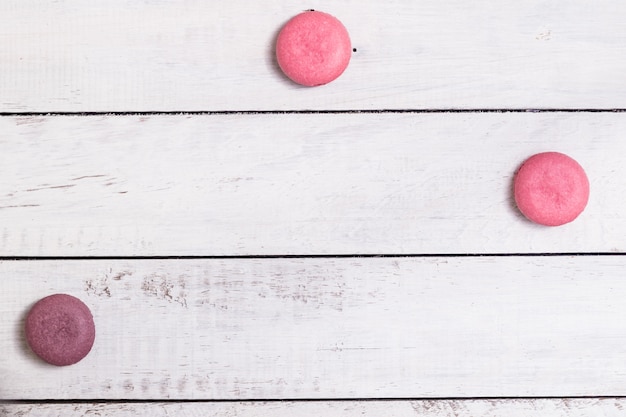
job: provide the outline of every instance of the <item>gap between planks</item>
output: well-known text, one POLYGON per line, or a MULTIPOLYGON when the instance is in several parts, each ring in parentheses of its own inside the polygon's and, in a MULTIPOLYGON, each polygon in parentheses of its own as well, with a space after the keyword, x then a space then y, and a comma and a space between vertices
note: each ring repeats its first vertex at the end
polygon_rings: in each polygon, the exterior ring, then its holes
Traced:
POLYGON ((558 257, 589 256, 593 257, 606 256, 625 256, 625 252, 559 252, 537 253, 528 252, 526 253, 452 253, 434 254, 430 253, 410 254, 387 254, 383 253, 375 254, 327 254, 313 255, 301 254, 253 255, 203 255, 159 256, 34 256, 1 256, 0 261, 71 261, 90 260, 94 261, 111 260, 186 260, 251 259, 327 259, 394 258, 462 258, 485 257, 558 257))
POLYGON ((496 109, 485 108, 465 109, 446 108, 436 109, 423 108, 425 109, 368 109, 308 110, 233 110, 213 111, 209 110, 187 111, 183 110, 173 111, 115 111, 99 112, 95 111, 87 112, 83 111, 49 112, 0 112, 0 117, 26 117, 61 116, 182 116, 239 115, 257 115, 261 114, 274 115, 301 114, 401 114, 410 113, 417 114, 440 113, 495 113, 499 114, 512 113, 619 113, 626 112, 625 108, 531 108, 509 109, 504 108, 496 109))

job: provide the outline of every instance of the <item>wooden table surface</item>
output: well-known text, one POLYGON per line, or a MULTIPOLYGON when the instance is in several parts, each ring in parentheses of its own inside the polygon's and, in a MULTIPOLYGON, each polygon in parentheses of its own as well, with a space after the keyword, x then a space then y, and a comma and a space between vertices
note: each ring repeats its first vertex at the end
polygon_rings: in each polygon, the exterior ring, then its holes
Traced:
POLYGON ((271 1, 137 0, 5 0, 0 9, 0 416, 107 415, 256 417, 311 416, 487 417, 506 416, 626 416, 626 49, 626 2, 614 0, 526 1, 449 0, 271 1), (333 14, 347 26, 355 50, 346 73, 328 85, 305 89, 284 78, 273 55, 278 30, 292 16, 311 8, 333 14), (585 168, 591 182, 591 201, 575 222, 553 228, 534 225, 520 214, 512 198, 513 175, 527 157, 546 150, 570 154, 585 168), (97 330, 94 348, 84 360, 70 367, 43 364, 28 348, 23 331, 25 315, 37 299, 63 292, 82 299, 93 312, 97 330))

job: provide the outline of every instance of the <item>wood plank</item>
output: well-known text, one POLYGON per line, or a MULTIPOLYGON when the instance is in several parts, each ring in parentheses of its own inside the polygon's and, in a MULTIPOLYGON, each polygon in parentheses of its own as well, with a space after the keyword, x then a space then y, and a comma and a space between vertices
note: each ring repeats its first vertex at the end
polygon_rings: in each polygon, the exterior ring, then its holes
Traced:
POLYGON ((0 117, 2 157, 0 256, 86 256, 350 254, 585 252, 626 251, 626 218, 623 214, 626 167, 621 157, 626 151, 626 113, 487 113, 395 114, 370 115, 348 114, 325 114, 174 116, 0 117), (525 220, 516 209, 511 194, 513 174, 526 157, 550 149, 570 154, 584 166, 590 178, 592 194, 587 210, 574 223, 556 228, 539 227, 525 220))
POLYGON ((3 22, 0 28, 0 111, 153 111, 426 108, 626 108, 626 27, 623 23, 626 2, 600 0, 591 5, 587 0, 573 0, 552 5, 542 0, 501 0, 496 8, 490 0, 411 1, 313 0, 304 5, 285 0, 271 0, 253 3, 243 0, 201 1, 108 0, 47 2, 32 0, 11 0, 0 3, 3 22), (278 31, 287 20, 307 8, 327 11, 344 21, 357 51, 343 76, 326 87, 304 89, 284 79, 275 62, 272 48, 278 31))
POLYGON ((587 417, 591 415, 599 417, 621 417, 626 407, 626 400, 611 398, 594 399, 590 398, 576 399, 449 400, 427 401, 345 401, 293 402, 287 401, 273 402, 203 403, 175 403, 170 402, 132 403, 16 404, 0 406, 0 415, 27 417, 43 417, 52 416, 79 417, 90 415, 148 417, 171 416, 185 417, 189 416, 240 417, 290 417, 295 415, 305 417, 315 417, 327 415, 347 417, 528 417, 540 415, 555 417, 587 417))
POLYGON ((613 396, 626 396, 626 330, 623 274, 626 256, 579 256, 575 257, 470 257, 382 258, 42 261, 3 261, 0 265, 0 352, 0 400, 27 399, 312 399, 613 396), (96 344, 88 357, 74 366, 57 368, 40 363, 25 346, 21 328, 28 307, 41 297, 58 292, 74 294, 91 307, 97 326, 96 344))

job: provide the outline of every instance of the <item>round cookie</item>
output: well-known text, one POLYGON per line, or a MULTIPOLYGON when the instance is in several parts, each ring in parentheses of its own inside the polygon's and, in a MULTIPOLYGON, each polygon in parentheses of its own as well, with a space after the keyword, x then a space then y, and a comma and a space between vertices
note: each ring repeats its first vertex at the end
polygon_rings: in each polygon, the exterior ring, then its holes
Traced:
POLYGON ((276 53, 278 64, 287 77, 299 84, 306 86, 316 86, 329 83, 341 75, 348 65, 352 52, 350 39, 347 30, 339 20, 328 14, 317 11, 306 11, 290 19, 281 30, 278 36, 276 46, 276 53))
POLYGON ((571 222, 579 216, 586 206, 589 198, 589 182, 583 168, 573 159, 566 155, 556 152, 546 152, 534 155, 523 163, 514 180, 514 197, 519 210, 531 221, 548 226, 558 226, 571 222))
POLYGON ((64 366, 76 363, 82 359, 91 351, 95 338, 95 327, 92 314, 87 306, 80 300, 72 296, 64 294, 54 294, 40 300, 32 307, 27 316, 25 326, 26 339, 33 352, 48 363, 59 366, 64 366))

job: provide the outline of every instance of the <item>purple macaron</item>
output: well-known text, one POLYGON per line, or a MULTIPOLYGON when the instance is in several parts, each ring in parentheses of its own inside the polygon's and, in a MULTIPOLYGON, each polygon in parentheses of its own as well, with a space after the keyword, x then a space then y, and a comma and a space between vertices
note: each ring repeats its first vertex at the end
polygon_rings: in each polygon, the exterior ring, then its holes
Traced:
POLYGON ((77 298, 66 294, 54 294, 40 300, 32 307, 27 316, 25 326, 26 340, 33 351, 46 362, 58 366, 63 366, 75 364, 85 357, 90 351, 94 343, 95 337, 95 327, 92 314, 87 306, 77 298))

